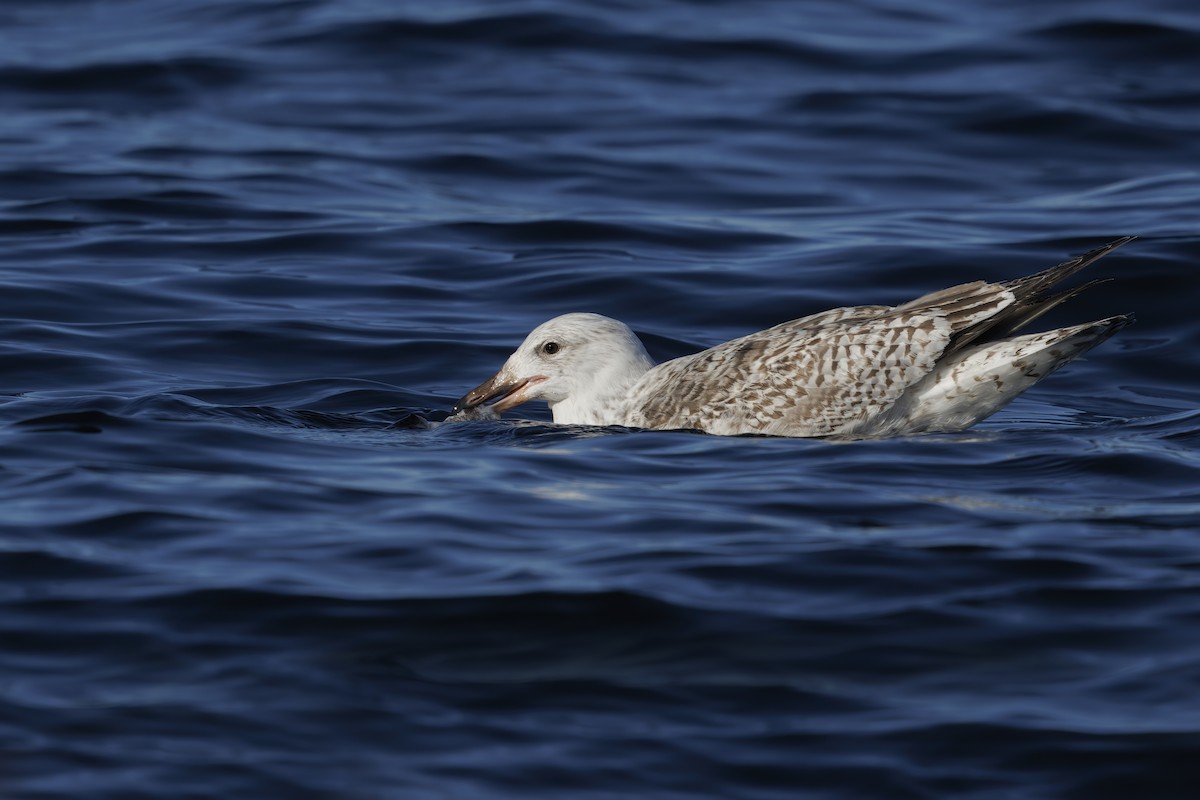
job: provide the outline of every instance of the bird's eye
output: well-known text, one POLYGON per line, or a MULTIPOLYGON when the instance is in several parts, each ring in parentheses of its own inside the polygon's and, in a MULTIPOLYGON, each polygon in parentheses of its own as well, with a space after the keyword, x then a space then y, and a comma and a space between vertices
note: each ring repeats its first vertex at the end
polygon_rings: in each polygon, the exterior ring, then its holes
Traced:
POLYGON ((556 354, 560 350, 560 346, 557 342, 549 341, 543 344, 542 349, 543 352, 550 355, 556 354))

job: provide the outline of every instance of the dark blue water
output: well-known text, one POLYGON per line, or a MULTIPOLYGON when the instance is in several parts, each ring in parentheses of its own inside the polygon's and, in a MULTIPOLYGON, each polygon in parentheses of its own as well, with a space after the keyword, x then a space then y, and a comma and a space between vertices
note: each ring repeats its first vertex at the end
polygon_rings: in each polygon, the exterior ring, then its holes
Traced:
POLYGON ((396 0, 21 0, 0 7, 0 796, 7 798, 639 798, 1194 798, 1200 771, 1200 18, 1193 0, 962 3, 955 0, 786 2, 400 2, 396 0), (1014 278, 1126 233, 1142 237, 1091 269, 1109 281, 1055 312, 1049 325, 1136 311, 1140 322, 967 433, 848 443, 553 427, 545 408, 523 407, 505 419, 431 427, 540 321, 570 310, 596 311, 628 321, 658 358, 673 357, 836 304, 899 302, 958 281, 1014 278))

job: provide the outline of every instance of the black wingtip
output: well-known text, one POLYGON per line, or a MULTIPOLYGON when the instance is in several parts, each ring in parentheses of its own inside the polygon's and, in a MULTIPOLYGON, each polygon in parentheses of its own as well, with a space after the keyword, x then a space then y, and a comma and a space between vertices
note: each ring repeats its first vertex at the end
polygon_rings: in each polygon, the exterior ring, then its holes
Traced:
POLYGON ((1013 280, 1006 283, 1021 300, 1036 300, 1052 287, 1074 274, 1080 271, 1114 250, 1134 240, 1136 236, 1123 236, 1050 268, 1026 277, 1013 280))
POLYGON ((1127 312, 1111 318, 1113 326, 1118 330, 1133 324, 1137 321, 1136 314, 1132 312, 1127 312))
POLYGON ((1081 267, 1091 263, 1132 241, 1137 237, 1134 236, 1123 236, 1087 251, 1082 254, 1071 259, 1067 263, 1079 262, 1081 267))
POLYGON ((1134 235, 1123 236, 1084 254, 1080 259, 1086 259, 1088 264, 1127 244, 1139 238, 1134 235))

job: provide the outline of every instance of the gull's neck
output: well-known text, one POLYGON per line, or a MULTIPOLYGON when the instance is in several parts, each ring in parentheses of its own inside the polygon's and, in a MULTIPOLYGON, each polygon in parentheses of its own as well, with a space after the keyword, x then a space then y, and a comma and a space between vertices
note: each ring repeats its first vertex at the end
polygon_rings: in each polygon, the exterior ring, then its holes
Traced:
POLYGON ((631 389, 645 373, 654 367, 654 363, 638 340, 634 338, 636 345, 594 372, 580 376, 573 390, 565 399, 550 404, 555 424, 620 425, 625 423, 628 398, 631 389))

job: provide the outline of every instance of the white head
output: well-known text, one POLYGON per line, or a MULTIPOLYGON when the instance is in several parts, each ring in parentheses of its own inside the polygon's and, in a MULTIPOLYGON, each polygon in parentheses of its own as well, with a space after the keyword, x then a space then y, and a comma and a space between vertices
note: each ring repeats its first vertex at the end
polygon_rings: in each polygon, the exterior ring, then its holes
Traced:
POLYGON ((547 321, 532 331, 495 376, 464 396, 455 406, 456 411, 474 407, 494 399, 492 407, 498 414, 529 400, 544 399, 549 404, 557 424, 619 424, 624 420, 622 402, 627 391, 653 364, 640 341, 629 327, 614 319, 591 313, 570 313, 547 321))

